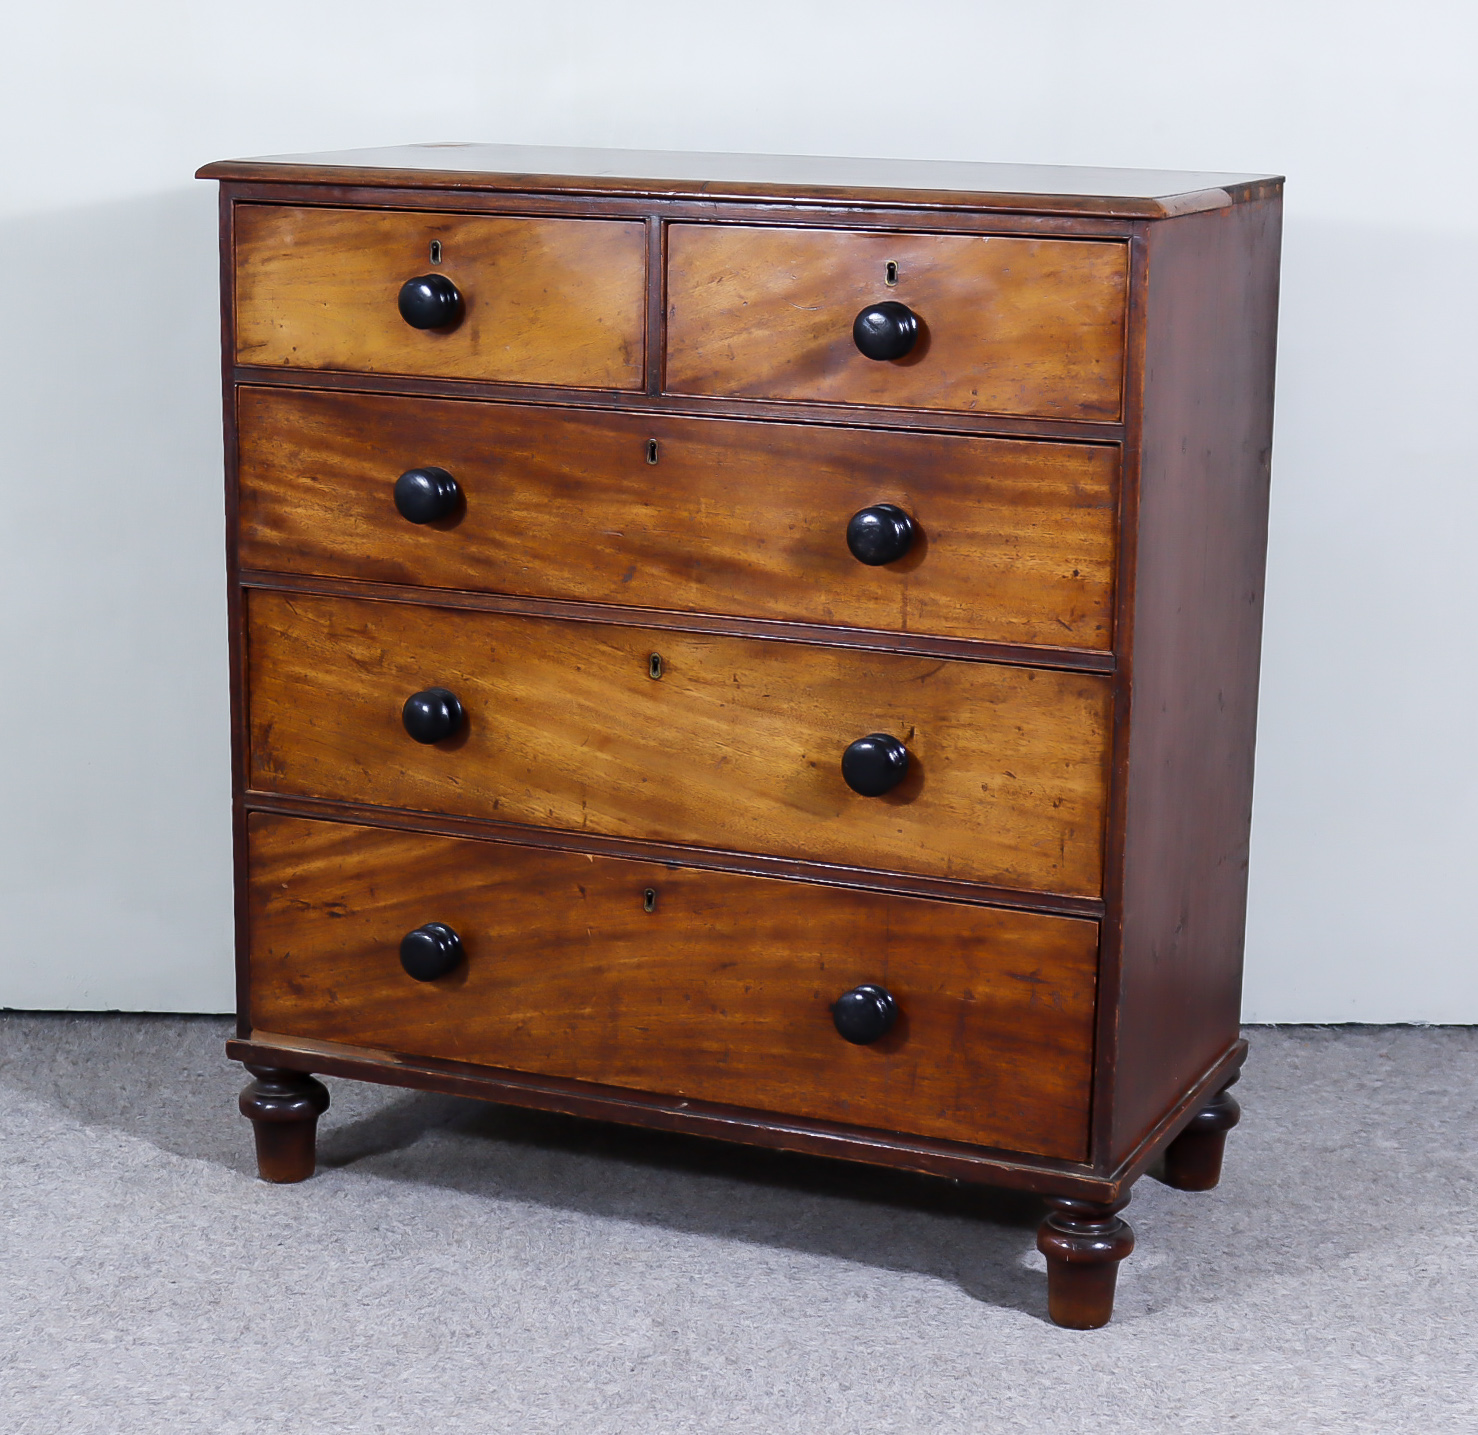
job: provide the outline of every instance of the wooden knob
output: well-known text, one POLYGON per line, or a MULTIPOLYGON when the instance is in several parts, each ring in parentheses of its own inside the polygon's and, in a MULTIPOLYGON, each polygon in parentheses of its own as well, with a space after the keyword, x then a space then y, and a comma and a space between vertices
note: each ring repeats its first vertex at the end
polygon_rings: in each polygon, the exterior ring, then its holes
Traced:
POLYGON ((395 506, 402 517, 415 524, 425 524, 445 519, 455 514, 461 500, 461 489, 451 474, 440 467, 429 466, 407 470, 395 482, 393 493, 395 506))
POLYGON ((842 758, 842 774, 848 786, 860 795, 872 797, 884 795, 899 784, 906 775, 909 767, 909 756, 904 743, 888 734, 874 733, 853 742, 846 749, 842 758))
POLYGON ((846 539, 850 552, 858 561, 870 566, 881 566, 902 558, 908 551, 913 541, 915 528, 910 516, 900 507, 886 502, 865 508, 852 516, 847 526, 846 539))
POLYGON ((414 980, 426 982, 436 980, 447 975, 464 960, 464 952, 460 938, 452 928, 440 922, 430 922, 412 930, 402 939, 399 950, 402 967, 414 980))
POLYGON ((463 300, 455 284, 444 275, 428 274, 408 279, 401 287, 398 297, 399 313, 406 323, 418 329, 431 330, 450 327, 460 319, 463 309, 463 300))
POLYGON ((455 694, 446 688, 434 687, 414 694, 406 700, 402 712, 402 723, 409 736, 419 743, 430 745, 455 735, 460 729, 465 719, 464 709, 455 694))
POLYGON ((856 317, 853 328, 854 344, 864 356, 877 361, 888 361, 903 358, 914 348, 920 334, 920 325, 917 315, 904 304, 894 301, 885 301, 865 307, 856 317))
POLYGON ((896 1023, 899 1011, 896 1001, 886 989, 878 985, 864 984, 841 995, 832 1006, 832 1017, 837 1032, 846 1040, 854 1044, 871 1044, 886 1035, 896 1023))

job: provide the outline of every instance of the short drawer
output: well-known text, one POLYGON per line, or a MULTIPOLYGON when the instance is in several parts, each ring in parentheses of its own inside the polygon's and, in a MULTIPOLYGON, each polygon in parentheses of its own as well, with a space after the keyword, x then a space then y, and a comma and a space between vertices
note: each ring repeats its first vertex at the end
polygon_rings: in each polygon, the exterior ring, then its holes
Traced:
POLYGON ((340 824, 255 814, 250 820, 250 1021, 257 1030, 605 1084, 1076 1160, 1086 1156, 1097 945, 1095 922, 340 824), (900 1012, 892 1031, 869 1045, 841 1039, 829 1011, 836 997, 861 984, 882 986, 900 1012), (444 923, 459 937, 463 959, 439 980, 413 980, 400 965, 399 944, 407 932, 428 922, 444 923))
POLYGON ((952 234, 916 234, 683 223, 670 226, 668 240, 666 387, 672 393, 944 410, 1116 422, 1122 411, 1128 252, 1124 242, 952 234), (864 307, 883 301, 902 303, 919 316, 921 334, 906 358, 879 361, 862 356, 853 340, 853 320, 864 307))
POLYGON ((1054 646, 1103 649, 1111 645, 1118 447, 557 409, 422 398, 245 387, 238 391, 240 560, 248 568, 1054 646), (907 551, 896 561, 869 567, 850 553, 846 534, 852 516, 882 502, 904 509, 914 529, 907 551), (396 510, 393 485, 402 471, 438 466, 455 479, 461 498, 446 520, 412 524, 396 510))
POLYGON ((235 209, 235 310, 237 363, 604 389, 640 389, 644 383, 645 227, 639 222, 472 215, 242 204, 235 209), (461 298, 461 317, 442 329, 417 329, 401 317, 397 300, 404 281, 430 273, 451 280, 461 298))
POLYGON ((1102 676, 769 641, 253 590, 248 593, 250 781, 256 789, 1090 896, 1099 895, 1112 685, 1102 676), (847 745, 878 732, 907 744, 906 779, 883 797, 861 797, 843 781, 840 762, 847 745), (410 739, 401 712, 411 694, 435 687, 454 692, 467 716, 456 735, 431 746, 410 739))

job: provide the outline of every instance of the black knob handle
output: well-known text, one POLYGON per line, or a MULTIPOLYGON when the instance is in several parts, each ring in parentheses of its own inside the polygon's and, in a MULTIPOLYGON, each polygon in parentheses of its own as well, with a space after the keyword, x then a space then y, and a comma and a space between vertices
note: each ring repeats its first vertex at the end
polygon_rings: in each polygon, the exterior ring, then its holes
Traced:
POLYGON ((462 296, 452 281, 443 275, 420 275, 405 281, 399 292, 398 306, 401 317, 411 326, 425 330, 449 327, 461 317, 463 306, 462 296))
POLYGON ((465 716, 464 709, 455 694, 446 688, 434 687, 416 693, 406 700, 402 712, 402 722, 407 733, 418 743, 433 744, 453 736, 462 726, 465 716))
POLYGON ((897 1002, 884 987, 866 983, 839 996, 832 1008, 833 1021, 838 1033, 847 1041, 856 1044, 870 1044, 885 1036, 895 1025, 899 1012, 897 1002))
POLYGON ((897 505, 881 503, 864 509, 853 515, 847 526, 846 539, 850 551, 857 560, 870 566, 881 566, 902 558, 908 551, 914 538, 915 528, 911 517, 897 505))
POLYGON ((885 361, 903 358, 914 348, 920 333, 920 325, 917 315, 905 305, 895 301, 885 301, 865 307, 856 317, 853 328, 854 344, 863 355, 874 360, 885 361))
POLYGON ((426 524, 449 517, 457 510, 461 497, 460 487, 450 473, 439 467, 429 466, 409 470, 401 474, 394 484, 394 503, 400 514, 414 524, 426 524))
POLYGON ((871 797, 885 794, 900 783, 907 774, 910 756, 902 742, 888 734, 874 733, 855 741, 848 746, 842 757, 842 774, 848 786, 861 795, 871 797))
POLYGON ((433 981, 447 975, 463 961, 464 953, 460 938, 452 928, 442 923, 432 922, 423 925, 406 934, 400 945, 400 959, 405 972, 417 981, 433 981))

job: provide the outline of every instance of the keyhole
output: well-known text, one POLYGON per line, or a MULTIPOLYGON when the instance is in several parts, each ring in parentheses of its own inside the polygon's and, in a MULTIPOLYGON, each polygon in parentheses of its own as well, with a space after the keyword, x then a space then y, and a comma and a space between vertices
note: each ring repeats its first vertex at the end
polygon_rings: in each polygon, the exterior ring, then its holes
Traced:
POLYGON ((899 272, 899 265, 897 261, 890 260, 885 263, 885 284, 889 287, 893 287, 897 285, 899 272))
POLYGON ((663 660, 660 654, 652 653, 649 658, 648 667, 649 677, 654 680, 660 680, 663 675, 663 660))
POLYGON ((654 439, 648 439, 646 447, 646 462, 650 465, 656 465, 658 461, 659 450, 658 441, 654 439))
POLYGON ((656 890, 649 887, 644 890, 643 895, 643 910, 647 913, 652 913, 655 908, 657 896, 656 890))
POLYGON ((438 240, 431 240, 429 247, 429 255, 430 263, 434 265, 439 265, 442 260, 442 243, 438 240))

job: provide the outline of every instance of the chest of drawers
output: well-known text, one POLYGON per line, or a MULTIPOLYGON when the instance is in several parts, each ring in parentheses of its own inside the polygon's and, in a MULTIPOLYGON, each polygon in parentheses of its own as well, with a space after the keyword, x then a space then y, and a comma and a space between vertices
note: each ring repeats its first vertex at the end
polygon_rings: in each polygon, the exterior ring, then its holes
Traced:
POLYGON ((239 943, 239 1033, 228 1049, 255 1077, 242 1096, 266 1180, 310 1176, 325 1074, 423 1088, 1026 1189, 1044 1196, 1049 1306, 1059 1324, 1102 1325, 1132 1236, 1120 1212, 1145 1171, 1188 1190, 1216 1184, 1241 1058, 1238 1015, 1271 418, 1281 186, 1277 178, 448 146, 212 164, 221 192, 239 943))

